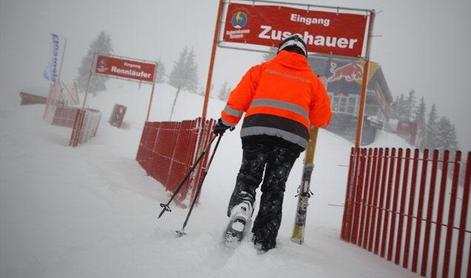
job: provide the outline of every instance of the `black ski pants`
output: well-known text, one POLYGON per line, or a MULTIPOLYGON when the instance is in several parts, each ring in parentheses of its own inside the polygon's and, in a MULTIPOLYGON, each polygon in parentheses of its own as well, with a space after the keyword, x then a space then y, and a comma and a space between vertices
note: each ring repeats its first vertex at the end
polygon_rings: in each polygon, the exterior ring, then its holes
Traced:
POLYGON ((269 136, 258 136, 247 140, 243 140, 243 154, 242 163, 237 177, 236 184, 229 203, 228 212, 229 217, 232 207, 244 201, 249 201, 253 206, 256 198, 256 190, 261 183, 261 195, 259 211, 255 219, 253 227, 254 236, 271 241, 275 242, 281 222, 282 214, 282 207, 286 181, 293 165, 302 150, 298 146, 278 138, 272 138, 269 136))

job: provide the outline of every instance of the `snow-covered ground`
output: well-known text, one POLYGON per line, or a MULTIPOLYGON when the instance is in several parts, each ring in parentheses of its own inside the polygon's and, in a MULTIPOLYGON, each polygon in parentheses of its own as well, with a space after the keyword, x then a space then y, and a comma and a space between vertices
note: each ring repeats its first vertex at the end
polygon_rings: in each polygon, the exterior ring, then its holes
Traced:
MULTIPOLYGON (((302 174, 302 158, 297 160, 287 184, 284 206, 284 216, 278 239, 278 248, 259 256, 248 238, 236 250, 226 249, 220 243, 226 220, 225 213, 228 199, 233 187, 241 157, 238 129, 225 135, 205 182, 199 205, 194 211, 186 229, 188 235, 177 239, 174 231, 180 229, 187 211, 172 205, 173 211, 158 219, 159 203, 168 201, 169 195, 160 184, 147 175, 135 159, 150 94, 150 87, 110 80, 108 90, 88 99, 88 106, 102 110, 103 117, 96 137, 76 148, 67 146, 71 129, 51 126, 42 120, 44 105, 19 106, 19 99, 6 97, 0 105, 0 278, 48 277, 258 277, 417 277, 408 271, 362 249, 339 239, 348 161, 351 144, 338 136, 323 130, 319 134, 312 185, 313 196, 310 201, 304 245, 298 245, 290 241, 297 199, 294 196, 302 174), (124 128, 118 130, 106 122, 115 103, 128 106, 124 128)), ((168 120, 175 89, 164 83, 156 87, 150 120, 168 120)), ((201 96, 183 92, 178 100, 174 120, 193 119, 200 115, 203 100, 201 96)), ((374 146, 408 146, 402 139, 383 133, 374 146)), ((225 103, 211 98, 208 116, 216 118, 225 103)))

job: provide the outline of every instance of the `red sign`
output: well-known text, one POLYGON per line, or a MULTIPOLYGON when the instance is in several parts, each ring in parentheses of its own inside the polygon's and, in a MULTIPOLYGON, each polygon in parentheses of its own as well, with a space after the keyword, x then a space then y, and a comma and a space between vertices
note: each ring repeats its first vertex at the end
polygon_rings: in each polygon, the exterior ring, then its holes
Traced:
POLYGON ((99 55, 96 62, 96 73, 101 74, 122 78, 135 80, 145 82, 153 83, 155 78, 155 72, 156 64, 152 63, 148 63, 139 61, 125 59, 114 57, 99 55))
POLYGON ((281 6, 272 6, 230 3, 228 7, 223 37, 223 41, 235 43, 244 43, 267 46, 278 46, 281 40, 293 34, 299 34, 307 44, 309 52, 324 53, 330 53, 338 55, 357 57, 362 55, 362 51, 366 32, 367 15, 331 12, 300 9, 281 6))

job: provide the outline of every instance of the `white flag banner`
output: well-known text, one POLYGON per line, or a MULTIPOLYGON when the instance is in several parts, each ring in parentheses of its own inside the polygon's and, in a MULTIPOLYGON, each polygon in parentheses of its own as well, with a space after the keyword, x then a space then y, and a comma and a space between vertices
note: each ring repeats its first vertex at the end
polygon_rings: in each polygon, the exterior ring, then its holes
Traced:
POLYGON ((56 81, 60 71, 61 63, 65 49, 65 39, 57 34, 51 33, 51 37, 52 47, 51 56, 45 70, 43 74, 45 79, 54 82, 56 81))

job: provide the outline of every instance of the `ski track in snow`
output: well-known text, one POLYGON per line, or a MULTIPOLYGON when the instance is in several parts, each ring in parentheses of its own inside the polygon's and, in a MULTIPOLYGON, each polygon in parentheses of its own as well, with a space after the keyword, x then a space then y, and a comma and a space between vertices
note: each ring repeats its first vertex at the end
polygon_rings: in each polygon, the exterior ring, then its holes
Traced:
MULTIPOLYGON (((170 193, 146 174, 135 159, 146 111, 149 89, 145 86, 127 85, 123 82, 112 81, 109 90, 90 98, 88 105, 101 110, 102 120, 96 137, 76 148, 67 146, 71 130, 66 128, 50 126, 42 120, 43 105, 20 106, 15 101, 0 109, 0 277, 11 278, 42 277, 258 277, 416 277, 412 273, 362 249, 339 239, 341 215, 344 208, 328 204, 343 204, 347 168, 350 145, 347 141, 324 130, 320 132, 312 181, 314 197, 310 199, 305 242, 302 246, 289 241, 296 204, 294 196, 302 174, 302 156, 297 160, 287 184, 284 206, 284 215, 277 248, 261 255, 255 250, 248 234, 241 244, 233 250, 222 245, 222 233, 226 225, 226 208, 241 158, 238 130, 225 135, 205 182, 198 207, 194 210, 186 229, 187 235, 177 239, 175 231, 181 228, 187 212, 171 203, 172 211, 157 219, 160 208, 159 203, 168 201, 170 193), (124 130, 111 127, 107 121, 115 102, 128 106, 124 130)), ((167 120, 175 88, 160 84, 157 88, 151 120, 167 120)), ((182 92, 177 103, 176 120, 197 118, 202 102, 201 96, 182 92)), ((224 106, 223 102, 211 99, 208 116, 215 118, 224 106)), ((401 140, 382 134, 384 140, 407 147, 401 140)))

